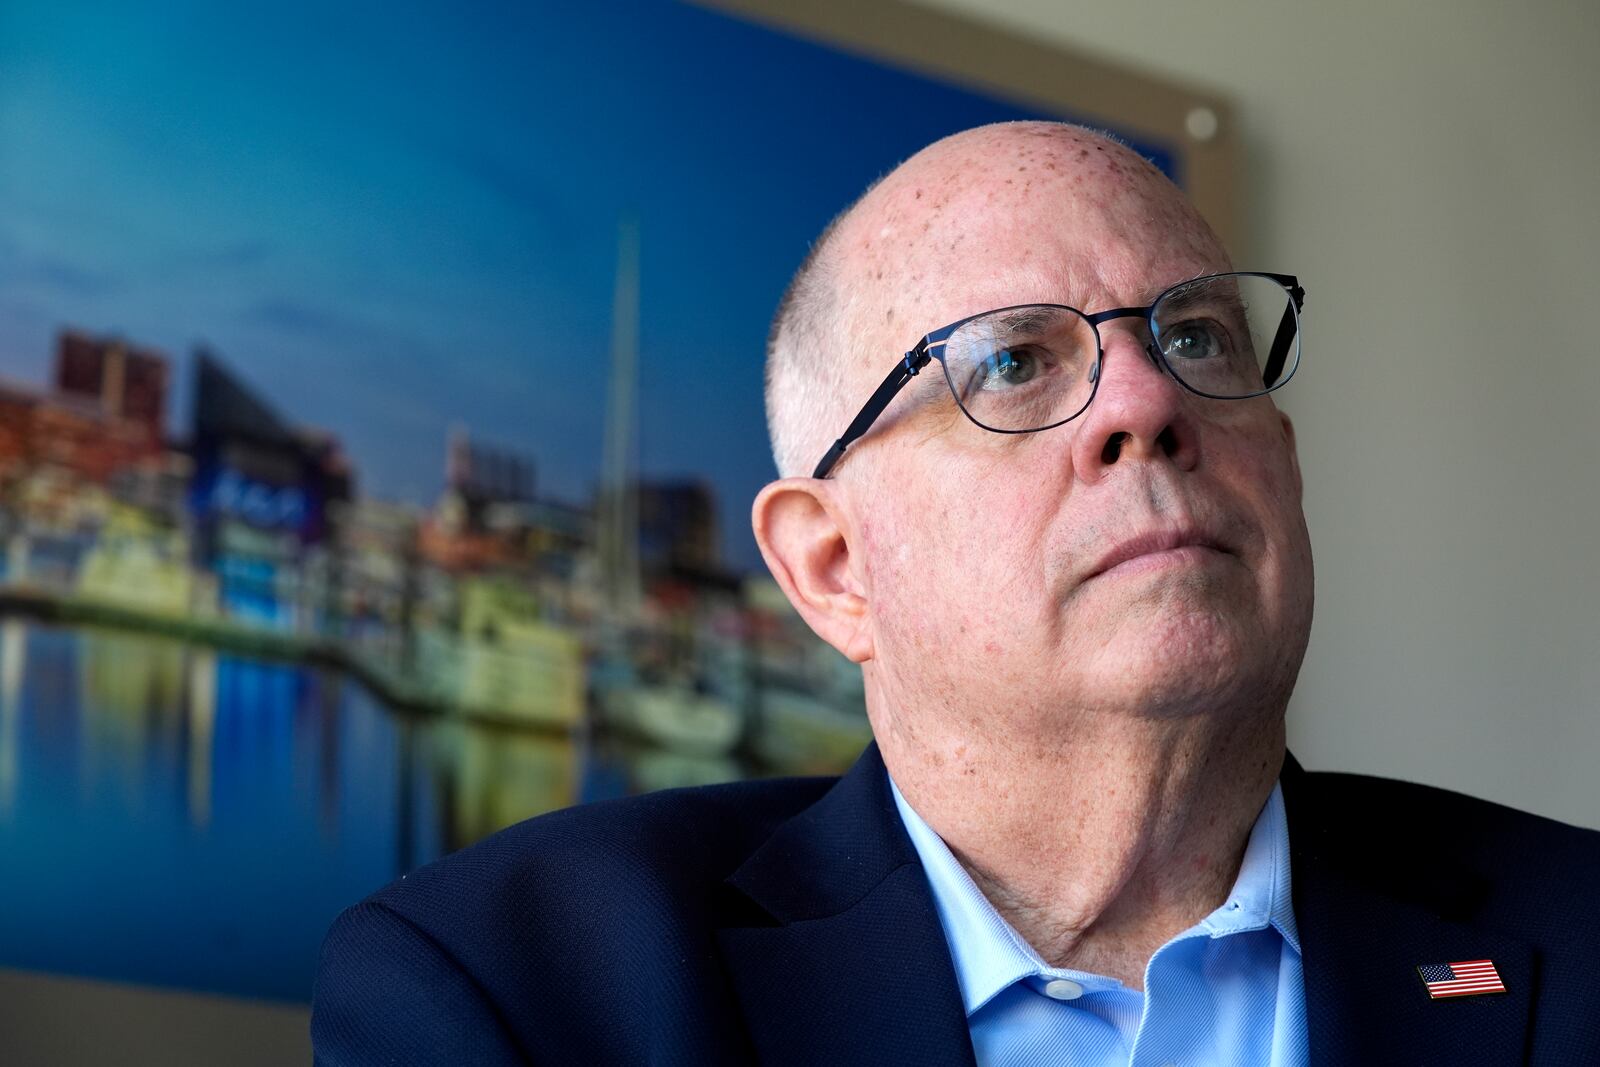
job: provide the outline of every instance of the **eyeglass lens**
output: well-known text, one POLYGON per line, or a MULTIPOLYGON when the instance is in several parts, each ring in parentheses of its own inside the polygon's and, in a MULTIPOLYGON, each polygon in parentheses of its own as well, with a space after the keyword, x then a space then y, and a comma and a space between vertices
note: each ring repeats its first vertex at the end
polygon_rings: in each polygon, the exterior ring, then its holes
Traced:
POLYGON ((949 336, 943 350, 944 371, 957 400, 965 412, 980 425, 997 430, 1025 430, 1042 428, 1072 417, 1087 405, 1094 392, 1093 371, 1098 352, 1098 338, 1092 325, 1083 316, 1067 308, 1040 306, 1016 308, 986 314, 961 325, 949 336))
POLYGON ((1241 398, 1266 392, 1286 380, 1295 368, 1299 353, 1298 320, 1288 289, 1271 278, 1247 274, 1232 274, 1197 280, 1169 291, 1154 306, 1155 342, 1173 375, 1196 392, 1219 398, 1241 398))

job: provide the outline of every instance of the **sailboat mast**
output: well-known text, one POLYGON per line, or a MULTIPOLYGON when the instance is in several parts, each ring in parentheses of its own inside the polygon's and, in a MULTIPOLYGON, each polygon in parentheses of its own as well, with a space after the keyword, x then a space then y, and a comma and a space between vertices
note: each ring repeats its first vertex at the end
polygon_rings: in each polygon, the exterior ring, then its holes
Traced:
POLYGON ((643 595, 638 552, 638 518, 635 461, 639 314, 639 230, 636 220, 624 219, 618 223, 618 250, 612 318, 611 363, 602 458, 602 494, 599 522, 600 560, 607 608, 616 620, 635 616, 643 595))

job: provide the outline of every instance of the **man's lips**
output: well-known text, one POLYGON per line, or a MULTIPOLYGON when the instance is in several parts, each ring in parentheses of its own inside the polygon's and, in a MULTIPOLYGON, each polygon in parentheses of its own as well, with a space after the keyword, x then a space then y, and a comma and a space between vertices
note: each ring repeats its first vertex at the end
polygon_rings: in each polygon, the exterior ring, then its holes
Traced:
POLYGON ((1227 551, 1216 538, 1200 530, 1188 529, 1169 529, 1136 535, 1114 544, 1096 563, 1086 576, 1085 581, 1120 567, 1123 573, 1138 569, 1201 562, 1209 556, 1227 551))

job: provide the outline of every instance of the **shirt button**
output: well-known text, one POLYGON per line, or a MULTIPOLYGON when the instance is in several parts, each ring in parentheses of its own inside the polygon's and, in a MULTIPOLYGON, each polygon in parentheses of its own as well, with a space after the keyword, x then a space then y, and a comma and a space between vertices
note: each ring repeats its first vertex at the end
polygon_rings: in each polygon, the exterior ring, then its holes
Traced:
POLYGON ((1073 981, 1065 979, 1053 979, 1044 986, 1044 993, 1053 999, 1061 1001, 1073 1000, 1081 997, 1084 991, 1081 985, 1073 981))

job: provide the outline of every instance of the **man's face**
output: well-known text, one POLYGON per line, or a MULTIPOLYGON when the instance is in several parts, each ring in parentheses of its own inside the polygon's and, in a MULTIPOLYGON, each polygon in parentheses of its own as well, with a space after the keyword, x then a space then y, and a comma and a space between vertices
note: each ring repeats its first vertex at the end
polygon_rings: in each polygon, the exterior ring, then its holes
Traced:
MULTIPOLYGON (((960 414, 940 373, 916 377, 839 471, 857 526, 853 558, 869 604, 872 647, 867 683, 894 712, 896 730, 955 742, 966 730, 1015 729, 1035 737, 1079 713, 1110 709, 1162 719, 1286 701, 1309 634, 1313 576, 1291 429, 1269 398, 1221 402, 1189 394, 1149 360, 1143 322, 1126 318, 1101 325, 1104 360, 1098 394, 1083 416, 1052 430, 1016 436, 985 432, 960 414)), ((857 335, 865 340, 855 377, 863 400, 891 358, 929 330, 982 310, 1023 303, 1061 303, 1087 311, 1148 304, 1163 289, 1192 277, 1231 269, 1215 240, 1173 188, 1129 154, 1092 138, 978 134, 927 151, 877 188, 843 236, 849 263, 876 321, 857 315, 857 335)))

